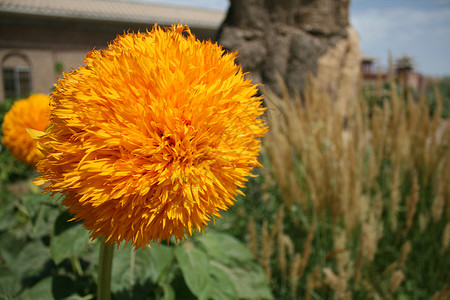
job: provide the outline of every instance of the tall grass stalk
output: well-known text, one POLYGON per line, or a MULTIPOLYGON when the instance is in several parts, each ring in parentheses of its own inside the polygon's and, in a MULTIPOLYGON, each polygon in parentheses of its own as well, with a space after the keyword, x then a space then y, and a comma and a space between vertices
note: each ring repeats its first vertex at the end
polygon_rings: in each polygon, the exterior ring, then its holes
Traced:
MULTIPOLYGON (((417 98, 397 85, 391 77, 387 100, 378 104, 370 104, 362 98, 350 103, 346 114, 339 113, 335 103, 312 82, 302 97, 290 97, 287 91, 280 97, 269 91, 264 91, 271 131, 264 140, 264 152, 266 156, 266 177, 275 179, 272 184, 281 191, 279 206, 283 208, 283 218, 278 217, 270 223, 252 216, 250 236, 255 240, 255 228, 259 229, 262 252, 260 259, 273 288, 280 298, 325 299, 332 296, 336 299, 392 299, 406 294, 412 299, 426 299, 445 291, 450 280, 450 253, 448 237, 450 217, 450 128, 448 121, 441 119, 442 104, 438 95, 436 107, 432 114, 423 93, 417 98), (289 239, 292 243, 292 254, 288 254, 282 241, 289 239), (285 276, 290 276, 286 284, 285 276)), ((387 92, 377 91, 378 96, 387 92)))

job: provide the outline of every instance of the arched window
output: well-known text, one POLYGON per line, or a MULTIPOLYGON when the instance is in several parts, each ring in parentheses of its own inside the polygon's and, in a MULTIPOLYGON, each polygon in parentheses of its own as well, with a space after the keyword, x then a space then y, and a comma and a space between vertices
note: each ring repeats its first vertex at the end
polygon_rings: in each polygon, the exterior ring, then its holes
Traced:
POLYGON ((32 90, 32 80, 31 67, 28 59, 25 55, 17 53, 12 53, 4 56, 2 63, 3 82, 4 90, 4 94, 5 98, 14 97, 24 97, 30 94, 32 90))

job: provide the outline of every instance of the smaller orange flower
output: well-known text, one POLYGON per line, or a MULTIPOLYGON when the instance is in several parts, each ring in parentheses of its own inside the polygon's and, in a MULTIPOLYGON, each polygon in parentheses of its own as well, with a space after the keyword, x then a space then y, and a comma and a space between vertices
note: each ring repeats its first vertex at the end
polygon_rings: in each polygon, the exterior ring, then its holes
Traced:
POLYGON ((2 126, 3 137, 2 142, 11 152, 13 156, 33 167, 43 156, 41 152, 36 146, 36 140, 34 139, 28 134, 27 129, 31 129, 39 131, 44 131, 49 122, 50 107, 49 104, 49 96, 42 94, 34 94, 25 99, 19 100, 15 102, 9 111, 5 114, 2 126))

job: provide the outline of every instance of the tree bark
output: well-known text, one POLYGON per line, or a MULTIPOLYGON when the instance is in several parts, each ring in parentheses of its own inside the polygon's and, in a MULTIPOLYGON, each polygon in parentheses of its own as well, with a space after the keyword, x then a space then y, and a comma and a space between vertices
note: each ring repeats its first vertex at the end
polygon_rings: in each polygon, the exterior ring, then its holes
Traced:
POLYGON ((281 75, 290 92, 294 94, 302 92, 308 73, 319 77, 321 73, 327 74, 327 78, 322 87, 335 94, 337 86, 342 79, 341 75, 330 76, 329 72, 341 72, 338 67, 347 66, 346 75, 356 82, 359 76, 359 55, 358 38, 349 25, 349 8, 350 0, 231 0, 229 11, 219 33, 218 39, 221 45, 231 51, 239 50, 238 61, 254 81, 264 84, 276 92, 280 93, 277 74, 281 75))

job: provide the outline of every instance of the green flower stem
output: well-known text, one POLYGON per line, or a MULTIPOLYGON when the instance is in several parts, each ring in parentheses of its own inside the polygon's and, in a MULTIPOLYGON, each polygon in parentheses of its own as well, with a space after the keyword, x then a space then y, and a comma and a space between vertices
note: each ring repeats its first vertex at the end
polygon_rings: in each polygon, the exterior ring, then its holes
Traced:
POLYGON ((136 258, 135 255, 135 251, 137 251, 133 248, 131 249, 130 262, 130 286, 133 287, 134 285, 134 281, 135 263, 136 258))
POLYGON ((77 276, 81 276, 83 275, 83 271, 79 260, 75 255, 72 255, 70 259, 73 271, 74 271, 77 276))
POLYGON ((110 300, 111 296, 110 290, 111 282, 112 263, 114 250, 114 246, 110 246, 101 239, 100 242, 101 244, 99 260, 98 278, 97 287, 97 300, 110 300))

